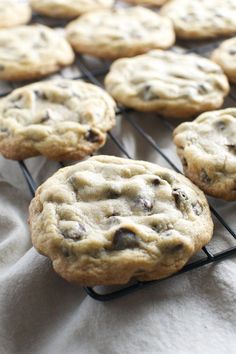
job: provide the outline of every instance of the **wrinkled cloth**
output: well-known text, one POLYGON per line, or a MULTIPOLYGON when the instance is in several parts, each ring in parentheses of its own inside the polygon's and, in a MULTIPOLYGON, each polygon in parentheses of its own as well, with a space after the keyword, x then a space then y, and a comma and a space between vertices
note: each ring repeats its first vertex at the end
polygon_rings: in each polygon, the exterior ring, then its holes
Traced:
MULTIPOLYGON (((39 255, 32 246, 27 222, 29 205, 31 196, 18 163, 0 158, 0 346, 0 354, 120 354, 183 354, 187 353, 196 354, 234 354, 236 345, 236 255, 221 262, 209 265, 161 282, 148 288, 111 302, 101 303, 90 298, 80 285, 70 284, 58 276, 53 270, 50 262, 46 257, 39 255)), ((147 160, 167 166, 163 159, 138 135, 124 118, 114 130, 114 135, 123 135, 123 144, 134 158, 147 160)), ((134 117, 171 158, 179 165, 174 146, 169 143, 171 135, 168 129, 161 128, 160 123, 155 117, 140 114, 134 117)), ((37 183, 40 184, 58 168, 58 163, 47 161, 42 156, 27 160, 27 165, 37 183)), ((236 244, 223 228, 215 221, 214 239, 208 248, 214 253, 236 244)), ((236 202, 211 201, 234 230, 236 225, 235 211, 236 202)), ((119 154, 118 150, 110 139, 100 153, 119 154)))

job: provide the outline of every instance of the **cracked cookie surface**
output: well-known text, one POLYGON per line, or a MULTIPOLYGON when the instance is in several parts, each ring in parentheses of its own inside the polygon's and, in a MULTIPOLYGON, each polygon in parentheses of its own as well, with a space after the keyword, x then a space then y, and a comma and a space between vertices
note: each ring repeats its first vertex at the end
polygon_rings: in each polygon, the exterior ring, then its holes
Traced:
POLYGON ((112 6, 114 2, 113 0, 39 0, 30 0, 31 5, 34 11, 44 15, 52 17, 65 18, 72 18, 78 16, 87 12, 102 8, 108 8, 112 6))
POLYGON ((175 40, 175 35, 171 21, 160 16, 156 13, 148 9, 137 6, 138 7, 122 8, 107 10, 100 10, 82 16, 78 19, 70 23, 67 28, 67 36, 68 40, 76 51, 83 53, 92 55, 103 58, 108 58, 113 59, 123 57, 128 57, 147 52, 152 49, 159 48, 165 49, 171 47, 175 40))
POLYGON ((30 20, 31 16, 31 10, 28 4, 24 3, 17 2, 14 0, 0 0, 0 28, 5 28, 17 26, 23 24, 25 24, 30 20))
POLYGON ((0 80, 8 80, 12 81, 23 80, 28 80, 42 77, 59 70, 63 67, 71 64, 74 60, 74 54, 68 42, 59 34, 54 30, 42 25, 32 25, 28 26, 21 26, 9 29, 2 29, 0 32, 0 80))
POLYGON ((137 279, 143 281, 167 277, 182 268, 193 254, 200 250, 211 239, 213 226, 207 201, 202 191, 183 176, 160 166, 142 161, 129 160, 111 156, 96 156, 75 165, 61 169, 38 188, 36 195, 30 206, 30 227, 33 244, 38 251, 51 259, 56 272, 69 281, 73 281, 90 286, 102 284, 125 284, 131 279, 137 279))
POLYGON ((182 38, 191 39, 203 39, 216 37, 220 35, 230 35, 236 33, 236 0, 195 0, 191 1, 187 0, 172 0, 165 5, 161 10, 161 14, 170 18, 173 22, 177 36, 182 38))
POLYGON ((53 80, 51 81, 39 82, 14 90, 11 94, 0 100, 0 152, 7 158, 19 160, 41 154, 51 159, 57 160, 80 159, 89 154, 95 151, 105 143, 106 137, 106 132, 114 126, 115 122, 115 104, 112 98, 103 90, 96 86, 79 81, 71 80, 53 80))
POLYGON ((211 59, 221 66, 223 70, 227 76, 230 81, 236 83, 236 37, 235 37, 222 42, 222 43, 212 54, 211 59))
POLYGON ((192 122, 186 122, 177 127, 174 132, 174 141, 177 147, 177 151, 182 161, 185 174, 206 193, 212 196, 228 200, 236 200, 236 108, 227 108, 227 109, 205 113, 192 122))
POLYGON ((223 101, 229 90, 229 86, 228 81, 221 68, 215 63, 205 58, 191 54, 181 54, 169 51, 154 50, 142 55, 132 58, 119 59, 113 63, 108 74, 105 79, 105 85, 107 90, 117 101, 125 106, 133 108, 142 111, 153 112, 157 112, 165 116, 180 118, 189 118, 201 112, 218 108, 222 105, 223 101))

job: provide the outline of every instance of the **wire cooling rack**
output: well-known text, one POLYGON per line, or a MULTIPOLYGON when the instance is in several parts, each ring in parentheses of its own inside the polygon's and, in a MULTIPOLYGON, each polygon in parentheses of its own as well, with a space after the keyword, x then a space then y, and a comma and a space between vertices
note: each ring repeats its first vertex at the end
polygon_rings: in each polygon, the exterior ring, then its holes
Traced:
MULTIPOLYGON (((108 133, 108 139, 107 144, 112 150, 113 154, 120 155, 129 159, 135 158, 132 147, 128 149, 124 141, 124 133, 128 128, 132 132, 128 139, 135 135, 137 140, 141 145, 141 150, 149 149, 150 156, 158 155, 157 159, 161 158, 160 165, 162 163, 178 172, 182 173, 179 166, 179 162, 176 157, 171 156, 165 149, 165 144, 160 144, 158 140, 152 134, 153 129, 147 129, 145 122, 147 116, 136 112, 130 109, 120 107, 117 111, 117 118, 125 124, 122 127, 122 133, 114 131, 115 129, 108 133)), ((225 216, 221 214, 222 202, 218 202, 212 198, 209 198, 211 210, 215 225, 215 234, 208 246, 203 247, 201 252, 181 270, 168 278, 174 277, 201 267, 227 258, 236 254, 236 234, 231 223, 227 221, 225 216), (219 230, 223 231, 225 237, 229 240, 221 251, 215 242, 219 230)), ((103 77, 108 72, 110 63, 105 61, 96 60, 96 66, 91 58, 84 56, 78 56, 72 70, 62 70, 60 77, 78 80, 85 80, 96 85, 103 86, 103 77)), ((143 282, 138 281, 134 283, 115 290, 110 288, 100 289, 88 287, 84 288, 88 295, 96 300, 103 301, 111 300, 128 294, 165 280, 165 279, 143 282)), ((220 41, 216 41, 205 43, 191 43, 183 41, 178 43, 178 46, 172 50, 180 50, 189 53, 191 52, 206 56, 218 45, 220 41)), ((176 123, 168 120, 156 114, 149 118, 158 123, 159 132, 165 131, 169 133, 169 137, 167 143, 174 148, 171 139, 172 132, 176 123)), ((33 198, 37 186, 36 182, 33 178, 26 161, 18 161, 19 166, 33 198)), ((0 97, 4 97, 17 87, 21 86, 25 83, 15 83, 7 84, 0 81, 0 97)), ((233 85, 229 96, 230 102, 225 105, 236 106, 236 91, 233 85)), ((38 16, 33 18, 33 22, 38 22, 45 23, 45 19, 38 16)), ((54 27, 59 25, 58 21, 54 22, 50 21, 48 25, 54 27)), ((58 168, 65 164, 59 163, 58 168)), ((65 24, 60 21, 62 27, 65 24)))

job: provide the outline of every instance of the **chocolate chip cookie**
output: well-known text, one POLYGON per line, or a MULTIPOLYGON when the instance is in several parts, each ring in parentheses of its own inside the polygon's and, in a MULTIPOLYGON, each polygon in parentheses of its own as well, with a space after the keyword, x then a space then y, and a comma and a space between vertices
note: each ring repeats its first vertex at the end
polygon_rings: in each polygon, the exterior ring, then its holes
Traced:
POLYGON ((113 0, 39 0, 30 0, 31 5, 34 11, 47 16, 58 18, 71 18, 76 17, 84 13, 95 10, 101 8, 108 8, 112 6, 114 2, 113 0))
POLYGON ((153 11, 137 6, 138 7, 120 8, 109 10, 101 10, 86 14, 82 16, 78 19, 70 23, 67 28, 67 38, 75 50, 81 53, 88 54, 102 58, 113 59, 123 57, 130 57, 138 54, 147 52, 151 49, 160 48, 164 49, 171 47, 175 40, 175 36, 172 23, 169 19, 163 18, 153 11))
POLYGON ((218 108, 222 105, 223 101, 229 90, 229 85, 227 79, 222 70, 217 64, 205 58, 191 54, 181 54, 169 51, 153 50, 146 54, 130 58, 119 59, 113 63, 108 74, 105 79, 105 86, 109 93, 120 103, 126 106, 142 111, 153 112, 157 112, 165 116, 180 118, 189 118, 201 112, 218 108))
POLYGON ((164 5, 161 11, 161 14, 170 18, 173 22, 177 36, 182 38, 193 39, 203 39, 215 37, 222 35, 230 35, 236 33, 236 0, 192 0, 194 1, 186 0, 173 0, 164 5))
POLYGON ((236 37, 224 41, 213 53, 211 59, 220 65, 230 81, 236 83, 236 37))
POLYGON ((9 29, 4 29, 0 31, 0 80, 8 80, 12 81, 23 80, 28 80, 42 77, 55 72, 63 67, 71 64, 74 60, 74 54, 68 42, 54 30, 42 25, 32 25, 30 26, 21 26, 9 29))
POLYGON ((174 141, 177 147, 177 151, 182 161, 185 174, 206 193, 212 196, 228 200, 236 200, 236 108, 227 108, 227 109, 205 113, 201 115, 193 122, 186 122, 177 127, 174 132, 174 141))
POLYGON ((31 10, 30 6, 26 3, 22 2, 18 2, 15 0, 0 0, 0 28, 5 28, 19 26, 17 25, 25 24, 30 20, 31 16, 31 10))
POLYGON ((126 283, 131 279, 137 279, 143 281, 167 277, 182 268, 193 254, 200 250, 212 237, 213 225, 208 205, 204 194, 185 177, 170 170, 148 162, 129 160, 111 156, 96 156, 75 165, 61 169, 38 188, 36 195, 30 205, 30 225, 33 244, 38 251, 51 259, 56 272, 69 281, 73 281, 90 286, 101 284, 121 284, 126 283))
POLYGON ((41 154, 51 159, 58 160, 65 160, 80 159, 89 154, 95 151, 105 143, 106 137, 106 132, 112 128, 115 123, 115 104, 111 97, 104 91, 98 87, 90 84, 79 81, 65 80, 56 80, 35 83, 15 90, 8 96, 0 100, 0 151, 6 158, 19 160, 34 156, 41 154))

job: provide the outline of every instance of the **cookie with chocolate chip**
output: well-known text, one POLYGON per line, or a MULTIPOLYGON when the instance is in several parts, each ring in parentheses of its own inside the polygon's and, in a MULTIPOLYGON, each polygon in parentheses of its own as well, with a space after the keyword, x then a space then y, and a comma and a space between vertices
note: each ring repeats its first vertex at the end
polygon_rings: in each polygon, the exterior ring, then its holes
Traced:
POLYGON ((23 2, 18 2, 15 0, 0 0, 0 28, 5 28, 19 26, 17 25, 25 24, 30 20, 31 16, 31 11, 30 7, 27 3, 23 2))
POLYGON ((222 43, 213 53, 211 58, 214 61, 221 66, 221 67, 231 82, 236 83, 236 37, 235 37, 222 42, 222 43))
POLYGON ((71 64, 74 60, 74 54, 68 42, 59 34, 54 30, 42 25, 32 25, 30 26, 21 26, 9 29, 4 29, 0 31, 0 80, 7 80, 11 81, 24 80, 28 80, 42 77, 55 72, 59 70, 63 67, 71 64))
POLYGON ((30 0, 31 5, 34 11, 46 16, 58 18, 70 18, 77 17, 87 12, 102 8, 108 8, 112 6, 114 2, 113 0, 39 0, 30 0))
POLYGON ((154 50, 142 55, 131 58, 125 58, 115 61, 112 65, 108 74, 105 79, 105 85, 107 90, 117 101, 125 106, 133 108, 142 111, 153 112, 157 112, 165 116, 176 118, 189 118, 201 112, 218 108, 222 105, 223 101, 229 90, 229 85, 227 79, 222 70, 218 65, 208 59, 192 54, 181 54, 169 51, 154 50))
POLYGON ((170 170, 148 162, 131 160, 110 156, 96 156, 75 165, 61 169, 38 188, 36 195, 30 206, 30 227, 33 244, 38 251, 51 259, 56 272, 69 281, 73 281, 88 286, 107 284, 125 284, 131 279, 143 281, 167 277, 181 269, 194 253, 198 252, 212 237, 213 225, 207 201, 203 193, 185 177, 170 170))
POLYGON ((194 122, 186 122, 177 127, 174 132, 174 141, 177 147, 177 151, 182 161, 185 174, 206 193, 214 197, 221 198, 227 200, 236 200, 236 108, 227 108, 227 109, 201 114, 194 122))
POLYGON ((0 100, 0 151, 6 158, 19 160, 39 155, 43 155, 51 159, 58 160, 67 160, 80 159, 87 155, 92 153, 102 146, 105 142, 106 138, 106 132, 112 128, 115 123, 115 104, 112 98, 104 91, 98 87, 84 82, 71 80, 54 80, 46 82, 39 82, 15 90, 10 94, 0 100))
POLYGON ((175 36, 172 24, 170 20, 162 17, 153 11, 138 6, 127 8, 118 8, 110 10, 101 10, 92 12, 84 15, 69 24, 67 28, 67 37, 74 49, 80 53, 88 54, 102 58, 113 59, 123 57, 129 57, 146 52, 152 49, 158 48, 165 49, 171 47, 175 40, 175 36))
POLYGON ((236 0, 199 0, 195 1, 183 0, 172 0, 165 5, 161 10, 161 15, 165 16, 171 19, 173 22, 177 36, 181 38, 192 39, 202 39, 213 38, 219 36, 231 35, 236 33, 236 0))

